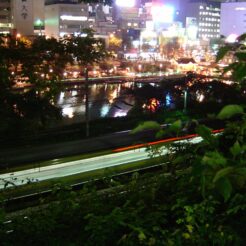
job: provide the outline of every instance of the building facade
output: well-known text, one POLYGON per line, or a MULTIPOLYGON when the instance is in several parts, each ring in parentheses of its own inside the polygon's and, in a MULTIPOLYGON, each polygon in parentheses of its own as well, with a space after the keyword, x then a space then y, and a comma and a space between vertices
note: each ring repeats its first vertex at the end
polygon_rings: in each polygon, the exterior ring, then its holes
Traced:
POLYGON ((99 35, 107 35, 115 31, 117 27, 114 23, 112 16, 112 7, 106 6, 99 4, 87 4, 72 2, 74 3, 60 3, 61 1, 53 1, 53 5, 50 1, 45 7, 45 33, 47 36, 56 37, 56 38, 71 34, 77 34, 81 33, 83 29, 88 28, 92 29, 99 35))
POLYGON ((197 36, 197 38, 206 40, 215 39, 220 37, 220 3, 212 1, 194 0, 185 0, 181 3, 180 12, 180 18, 186 27, 188 33, 189 28, 192 27, 194 32, 196 31, 196 34, 192 34, 197 36))
POLYGON ((19 34, 27 36, 31 36, 37 34, 44 34, 44 0, 40 0, 36 1, 32 0, 0 0, 0 33, 6 33, 4 34, 10 33, 15 34, 19 33, 19 34))
POLYGON ((232 36, 236 37, 244 33, 246 33, 246 1, 242 1, 244 2, 230 2, 222 3, 221 8, 221 35, 225 36, 226 37, 232 37, 232 36))
POLYGON ((11 5, 10 0, 0 0, 0 33, 9 33, 12 28, 11 15, 11 5))

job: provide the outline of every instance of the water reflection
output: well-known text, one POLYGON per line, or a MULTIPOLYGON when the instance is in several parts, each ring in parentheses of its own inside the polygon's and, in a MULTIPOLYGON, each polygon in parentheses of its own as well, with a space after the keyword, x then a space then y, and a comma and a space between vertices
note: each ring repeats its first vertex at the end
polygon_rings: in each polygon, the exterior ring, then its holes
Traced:
MULTIPOLYGON (((106 117, 121 117, 126 116, 128 112, 132 107, 134 105, 135 101, 134 97, 129 93, 128 89, 134 89, 135 83, 131 82, 119 84, 92 84, 89 88, 89 107, 90 119, 94 120, 95 119, 106 117)), ((85 120, 85 91, 83 85, 77 85, 73 86, 70 86, 64 89, 58 96, 56 100, 56 105, 62 109, 63 123, 68 124, 73 123, 80 122, 85 120)))

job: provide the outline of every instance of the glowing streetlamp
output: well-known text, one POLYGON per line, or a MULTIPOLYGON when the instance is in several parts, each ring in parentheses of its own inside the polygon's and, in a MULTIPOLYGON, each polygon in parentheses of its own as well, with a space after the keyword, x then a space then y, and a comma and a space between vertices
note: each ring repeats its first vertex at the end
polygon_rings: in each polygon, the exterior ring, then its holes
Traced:
POLYGON ((184 91, 184 109, 183 110, 185 114, 187 110, 187 96, 188 90, 187 87, 184 91))
POLYGON ((20 33, 17 33, 15 37, 15 39, 16 47, 18 44, 18 40, 20 39, 21 35, 20 33))
POLYGON ((41 28, 43 24, 43 22, 39 19, 38 18, 35 24, 37 24, 35 25, 39 27, 39 35, 42 36, 42 32, 41 28))
POLYGON ((140 73, 142 69, 142 65, 140 64, 139 63, 138 68, 138 69, 140 73))

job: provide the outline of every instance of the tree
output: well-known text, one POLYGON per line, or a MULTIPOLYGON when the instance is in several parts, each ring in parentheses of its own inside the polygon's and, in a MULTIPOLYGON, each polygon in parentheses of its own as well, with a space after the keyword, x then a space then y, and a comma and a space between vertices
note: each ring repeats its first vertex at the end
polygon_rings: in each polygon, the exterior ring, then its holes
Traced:
POLYGON ((245 43, 246 39, 246 34, 243 34, 237 38, 237 42, 233 43, 228 43, 219 50, 216 61, 218 62, 223 59, 226 55, 229 55, 233 56, 234 60, 232 63, 227 66, 224 70, 224 74, 230 71, 232 73, 232 77, 234 80, 242 83, 244 80, 246 76, 246 47, 245 43))
POLYGON ((98 39, 94 37, 94 32, 90 29, 85 29, 82 31, 83 35, 84 36, 76 36, 68 37, 63 41, 66 43, 67 47, 67 51, 71 54, 72 54, 75 60, 82 69, 84 69, 83 74, 84 72, 85 80, 85 91, 86 95, 85 102, 85 107, 86 129, 86 135, 88 138, 89 134, 89 88, 88 73, 89 67, 95 63, 98 63, 105 58, 108 54, 105 48, 105 44, 102 39, 98 39))
POLYGON ((34 84, 36 90, 48 92, 51 96, 51 90, 55 88, 57 84, 56 82, 62 79, 65 66, 69 63, 72 63, 72 59, 71 55, 66 51, 66 47, 62 40, 57 40, 53 38, 47 39, 42 36, 35 38, 32 44, 30 49, 23 60, 22 69, 23 74, 29 78, 30 83, 34 84), (45 90, 49 86, 49 91, 45 90))
POLYGON ((109 50, 115 52, 115 53, 120 50, 120 49, 122 45, 122 39, 112 34, 111 36, 110 34, 109 41, 109 50))
POLYGON ((61 77, 60 72, 71 59, 70 55, 65 53, 65 47, 62 42, 54 39, 46 39, 40 36, 31 43, 25 39, 11 36, 2 36, 0 44, 0 74, 1 72, 0 85, 1 89, 0 94, 0 104, 1 120, 0 125, 1 131, 9 132, 16 137, 20 134, 25 134, 25 131, 35 131, 46 126, 49 121, 60 117, 59 109, 52 105, 52 101, 58 90, 56 81, 61 77), (18 81, 24 80, 32 85, 30 89, 21 93, 15 93, 11 88, 16 85, 18 81), (49 72, 52 68, 52 73, 49 72))

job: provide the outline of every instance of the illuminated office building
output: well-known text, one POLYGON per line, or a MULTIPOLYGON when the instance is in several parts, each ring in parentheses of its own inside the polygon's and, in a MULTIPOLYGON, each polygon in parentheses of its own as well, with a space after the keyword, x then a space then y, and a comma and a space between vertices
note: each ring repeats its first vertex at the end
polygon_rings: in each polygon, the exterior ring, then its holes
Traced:
POLYGON ((61 37, 65 35, 73 34, 78 35, 86 28, 90 28, 94 30, 98 35, 107 35, 115 31, 117 27, 114 23, 112 16, 112 7, 99 4, 90 4, 78 3, 75 1, 63 1, 52 1, 46 2, 45 11, 45 34, 48 36, 56 37, 61 37))
POLYGON ((241 1, 239 2, 230 2, 222 3, 221 8, 221 34, 225 36, 227 38, 232 39, 244 33, 246 33, 246 1, 241 1))
POLYGON ((193 31, 193 36, 195 31, 197 38, 207 40, 216 39, 220 37, 220 3, 215 1, 195 0, 183 0, 180 7, 181 11, 180 12, 180 18, 186 27, 187 31, 190 32, 187 30, 193 31))
POLYGON ((12 28, 11 15, 11 5, 9 0, 0 0, 0 33, 9 33, 12 28))
POLYGON ((44 34, 44 0, 0 0, 0 33, 11 33, 16 34, 18 33, 22 35, 31 36, 37 34, 44 34))

